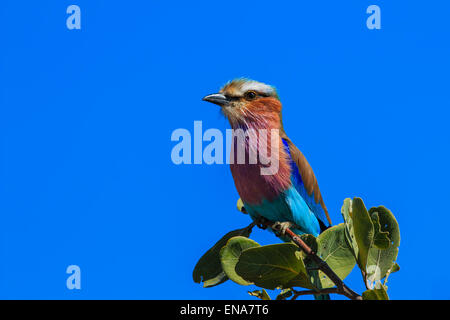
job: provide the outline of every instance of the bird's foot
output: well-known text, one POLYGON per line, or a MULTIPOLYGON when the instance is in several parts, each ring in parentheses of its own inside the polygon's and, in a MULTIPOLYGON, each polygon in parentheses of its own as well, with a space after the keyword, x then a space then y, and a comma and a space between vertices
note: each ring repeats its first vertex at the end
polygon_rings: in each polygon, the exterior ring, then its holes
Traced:
POLYGON ((267 229, 267 225, 265 224, 269 221, 267 219, 261 216, 260 216, 255 220, 254 220, 256 224, 259 228, 264 230, 267 229))
POLYGON ((297 227, 294 223, 286 221, 287 222, 275 222, 272 226, 272 228, 275 232, 277 236, 282 236, 284 237, 288 228, 297 227))

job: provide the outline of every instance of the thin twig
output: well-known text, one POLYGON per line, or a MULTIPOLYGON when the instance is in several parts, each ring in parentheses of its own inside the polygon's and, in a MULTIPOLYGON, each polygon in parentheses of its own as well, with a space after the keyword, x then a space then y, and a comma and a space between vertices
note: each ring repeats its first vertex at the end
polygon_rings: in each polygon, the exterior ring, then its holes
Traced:
POLYGON ((367 275, 365 271, 361 269, 361 274, 363 278, 364 283, 367 289, 368 290, 373 289, 370 286, 369 281, 367 277, 367 275))

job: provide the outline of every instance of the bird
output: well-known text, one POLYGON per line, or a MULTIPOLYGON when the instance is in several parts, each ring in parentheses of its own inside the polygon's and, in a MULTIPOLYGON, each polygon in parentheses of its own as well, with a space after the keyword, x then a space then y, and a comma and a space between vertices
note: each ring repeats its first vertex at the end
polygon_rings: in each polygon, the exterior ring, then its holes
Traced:
POLYGON ((244 138, 240 139, 235 134, 230 157, 230 169, 236 188, 246 212, 254 221, 258 222, 264 219, 271 221, 280 230, 277 235, 284 241, 290 241, 285 236, 285 232, 288 228, 298 235, 311 234, 316 237, 322 232, 331 226, 331 220, 320 191, 318 183, 312 168, 303 154, 287 135, 284 129, 282 119, 282 105, 275 87, 254 80, 239 78, 228 82, 216 93, 205 96, 202 100, 220 106, 220 111, 228 120, 233 131, 244 133, 244 138), (263 153, 261 141, 265 141, 268 146, 265 155, 270 154, 271 160, 277 162, 277 170, 272 174, 262 174, 263 170, 268 168, 267 162, 263 161, 264 157, 252 162, 248 160, 252 152, 263 153), (246 154, 244 163, 238 161, 239 147, 246 154), (266 140, 252 139, 255 132, 266 140))

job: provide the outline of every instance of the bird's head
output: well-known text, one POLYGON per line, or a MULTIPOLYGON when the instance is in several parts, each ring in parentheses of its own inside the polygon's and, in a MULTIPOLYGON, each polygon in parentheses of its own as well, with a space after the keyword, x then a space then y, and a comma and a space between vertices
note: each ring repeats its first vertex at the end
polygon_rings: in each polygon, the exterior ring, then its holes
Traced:
POLYGON ((270 119, 280 122, 281 105, 275 88, 260 82, 244 79, 236 79, 223 86, 218 93, 212 94, 204 97, 203 100, 219 105, 223 114, 228 118, 232 127, 236 127, 247 124, 254 121, 259 122, 266 121, 270 119))

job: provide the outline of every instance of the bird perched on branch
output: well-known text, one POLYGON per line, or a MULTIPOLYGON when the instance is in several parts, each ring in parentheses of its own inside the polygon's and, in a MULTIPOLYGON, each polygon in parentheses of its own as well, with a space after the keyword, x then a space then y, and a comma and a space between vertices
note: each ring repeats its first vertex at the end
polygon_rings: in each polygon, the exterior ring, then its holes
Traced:
POLYGON ((230 167, 235 184, 246 211, 257 223, 261 217, 274 222, 279 226, 281 238, 288 227, 297 234, 311 234, 316 236, 332 224, 321 194, 317 181, 312 169, 304 156, 288 137, 283 128, 281 111, 282 105, 274 87, 255 81, 244 79, 238 79, 227 83, 218 93, 205 96, 203 100, 219 105, 223 114, 227 117, 233 130, 233 145, 231 149, 230 167), (240 159, 239 150, 243 150, 245 157, 244 163, 240 159), (239 138, 238 131, 243 137, 239 138))

